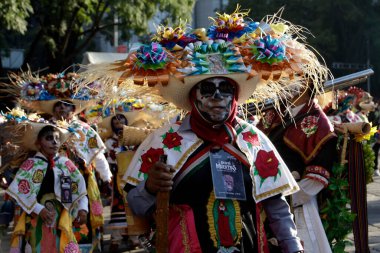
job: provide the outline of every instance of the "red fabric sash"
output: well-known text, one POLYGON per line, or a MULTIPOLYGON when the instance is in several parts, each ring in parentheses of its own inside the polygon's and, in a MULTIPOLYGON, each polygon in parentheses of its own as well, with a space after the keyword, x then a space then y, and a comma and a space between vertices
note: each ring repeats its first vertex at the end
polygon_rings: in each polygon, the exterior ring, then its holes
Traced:
POLYGON ((193 212, 190 206, 186 205, 174 205, 170 206, 169 213, 169 217, 170 217, 168 226, 169 236, 169 253, 187 252, 192 253, 202 253, 201 247, 198 238, 196 231, 194 216, 193 212))

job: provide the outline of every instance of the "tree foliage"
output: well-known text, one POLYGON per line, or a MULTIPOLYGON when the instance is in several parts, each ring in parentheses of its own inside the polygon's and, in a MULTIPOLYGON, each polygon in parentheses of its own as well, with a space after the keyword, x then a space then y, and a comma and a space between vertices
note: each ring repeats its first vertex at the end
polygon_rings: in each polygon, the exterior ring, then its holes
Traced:
POLYGON ((26 19, 33 13, 33 9, 29 0, 2 0, 0 3, 0 26, 5 28, 8 30, 12 30, 24 34, 27 29, 27 23, 26 19))
MULTIPOLYGON (((235 9, 237 3, 241 4, 243 9, 251 9, 250 16, 253 20, 258 21, 266 15, 276 13, 279 8, 283 6, 285 7, 282 17, 287 20, 293 23, 307 28, 315 37, 309 36, 307 42, 316 49, 322 55, 328 66, 336 77, 353 73, 363 69, 333 69, 333 62, 355 63, 365 65, 369 62, 375 73, 380 72, 380 59, 375 56, 380 54, 380 28, 378 24, 380 20, 380 1, 366 0, 298 0, 291 1, 279 0, 252 1, 246 0, 231 0, 227 8, 226 12, 230 12, 235 9)), ((380 75, 376 75, 371 78, 371 93, 380 97, 380 79, 380 75)))
MULTIPOLYGON (((29 39, 26 48, 25 64, 31 65, 33 69, 48 67, 50 72, 54 72, 61 71, 75 62, 77 56, 82 54, 85 49, 91 44, 94 37, 99 33, 112 34, 115 24, 121 32, 122 39, 130 39, 132 35, 140 35, 146 32, 148 25, 148 21, 152 19, 157 13, 161 13, 160 17, 166 20, 164 22, 178 22, 179 18, 190 20, 191 11, 194 4, 194 0, 179 1, 173 0, 131 0, 129 1, 117 0, 32 0, 30 2, 34 15, 27 19, 28 25, 28 31, 27 35, 29 39)), ((16 2, 28 2, 19 0, 16 2)), ((16 1, 6 0, 10 2, 16 1)), ((111 34, 108 38, 112 38, 111 34)))

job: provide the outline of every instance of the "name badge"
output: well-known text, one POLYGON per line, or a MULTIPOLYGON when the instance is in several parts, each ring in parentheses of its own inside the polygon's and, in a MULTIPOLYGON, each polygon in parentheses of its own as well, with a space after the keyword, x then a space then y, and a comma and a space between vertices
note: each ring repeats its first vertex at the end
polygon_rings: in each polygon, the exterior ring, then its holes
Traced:
POLYGON ((71 178, 68 176, 61 176, 60 180, 61 182, 61 203, 72 203, 72 199, 71 182, 71 178))
POLYGON ((214 149, 210 151, 210 159, 214 191, 216 199, 227 199, 246 200, 246 195, 241 162, 238 159, 222 149, 214 149))

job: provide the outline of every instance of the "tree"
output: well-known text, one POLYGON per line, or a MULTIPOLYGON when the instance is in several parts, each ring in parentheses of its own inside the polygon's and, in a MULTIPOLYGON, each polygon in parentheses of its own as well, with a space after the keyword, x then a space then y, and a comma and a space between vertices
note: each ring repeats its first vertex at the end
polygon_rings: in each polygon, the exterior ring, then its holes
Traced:
MULTIPOLYGON (((26 18, 29 17, 33 10, 29 0, 2 0, 0 3, 0 48, 6 47, 5 35, 5 31, 14 31, 18 33, 24 34, 27 29, 27 23, 26 18)), ((1 59, 0 60, 0 73, 3 71, 1 59)), ((5 52, 0 51, 1 55, 5 52)))
POLYGON ((75 62, 77 56, 81 54, 91 43, 96 34, 101 33, 110 33, 115 25, 122 31, 122 38, 128 40, 133 34, 140 35, 147 31, 148 22, 154 15, 160 12, 167 23, 178 22, 179 18, 190 20, 191 11, 194 4, 195 0, 178 1, 174 0, 132 0, 128 1, 116 0, 31 0, 31 5, 35 14, 28 21, 28 34, 32 37, 28 42, 27 52, 24 63, 24 67, 28 64, 32 66, 32 69, 42 68, 48 66, 50 72, 58 72, 63 70, 75 62), (118 19, 114 18, 117 13, 118 19))
MULTIPOLYGON (((296 0, 292 1, 276 0, 255 1, 243 0, 238 1, 234 0, 228 4, 226 12, 231 12, 236 8, 236 4, 240 3, 244 9, 251 9, 250 17, 256 22, 266 15, 275 13, 280 7, 284 6, 283 18, 290 21, 295 24, 307 27, 315 37, 309 36, 307 42, 321 53, 328 66, 332 71, 335 77, 350 74, 361 69, 346 69, 344 70, 332 68, 332 62, 358 63, 364 65, 369 61, 376 74, 380 69, 380 59, 374 56, 380 54, 380 28, 378 24, 380 20, 380 2, 371 0, 337 0, 333 1, 327 0, 296 0)), ((380 76, 376 75, 370 78, 372 84, 371 93, 375 96, 380 97, 380 85, 375 85, 380 83, 380 76)))
POLYGON ((26 18, 28 18, 33 11, 32 7, 29 0, 2 0, 0 3, 0 26, 5 28, 7 30, 12 30, 24 34, 27 29, 27 23, 26 18))

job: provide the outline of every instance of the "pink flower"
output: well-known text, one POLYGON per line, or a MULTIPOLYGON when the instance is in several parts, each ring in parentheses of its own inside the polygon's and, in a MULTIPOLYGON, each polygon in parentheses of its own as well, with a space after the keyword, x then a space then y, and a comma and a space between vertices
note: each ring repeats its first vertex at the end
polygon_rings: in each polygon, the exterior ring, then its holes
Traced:
POLYGON ((30 192, 30 186, 28 181, 24 179, 20 180, 20 181, 18 185, 18 191, 21 193, 26 194, 30 192))
POLYGON ((70 173, 74 172, 77 168, 71 160, 69 160, 65 162, 65 164, 68 169, 70 173))
POLYGON ((32 160, 27 160, 19 167, 22 169, 26 171, 29 171, 34 165, 34 161, 32 160))
POLYGON ((64 253, 79 253, 80 251, 79 252, 79 247, 75 242, 71 241, 72 242, 69 242, 66 246, 64 250, 64 253))
POLYGON ((101 203, 97 201, 94 201, 91 206, 91 211, 94 215, 98 216, 96 215, 101 215, 103 212, 103 208, 101 203))

